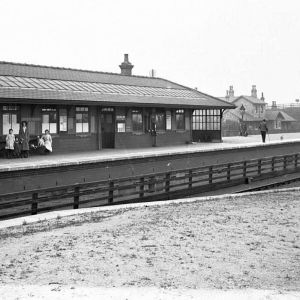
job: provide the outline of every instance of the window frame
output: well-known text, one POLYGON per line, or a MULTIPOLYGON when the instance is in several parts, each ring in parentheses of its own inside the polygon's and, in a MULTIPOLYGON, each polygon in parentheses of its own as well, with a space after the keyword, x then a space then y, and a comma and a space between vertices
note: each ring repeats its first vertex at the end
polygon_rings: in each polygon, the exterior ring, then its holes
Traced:
POLYGON ((125 133, 126 131, 126 116, 125 112, 123 113, 116 113, 115 118, 115 125, 116 127, 115 132, 118 133, 125 133))
POLYGON ((59 134, 66 134, 68 133, 69 123, 68 119, 69 115, 68 110, 66 107, 60 107, 58 110, 58 130, 59 134), (62 116, 66 117, 66 130, 61 130, 61 117, 64 117, 62 116), (61 111, 65 111, 66 113, 65 115, 61 113, 63 112, 61 111))
POLYGON ((75 106, 75 133, 78 134, 89 134, 90 132, 90 110, 88 106, 75 106), (82 131, 77 131, 77 124, 81 124, 82 128, 82 131), (87 124, 88 131, 83 131, 83 124, 87 124), (83 121, 79 122, 76 120, 78 120, 77 117, 79 115, 81 115, 81 120, 83 121), (83 122, 84 119, 84 115, 87 119, 87 122, 83 122))
POLYGON ((175 112, 175 126, 176 130, 183 131, 185 130, 185 110, 183 109, 176 109, 175 112), (178 119, 176 118, 181 117, 183 118, 182 123, 182 127, 181 129, 178 125, 178 119))
POLYGON ((202 109, 198 110, 194 110, 194 111, 192 115, 192 130, 205 131, 220 131, 221 129, 221 114, 220 109, 202 109))
POLYGON ((144 120, 143 109, 139 108, 133 108, 131 111, 131 116, 132 128, 132 132, 142 133, 143 132, 144 124, 144 120), (140 121, 142 121, 137 124, 140 126, 135 127, 135 124, 138 123, 134 121, 134 116, 140 116, 140 121))
POLYGON ((20 113, 20 105, 14 104, 15 105, 9 104, 5 104, 3 105, 2 106, 2 134, 5 135, 9 133, 10 132, 4 132, 4 123, 3 125, 4 119, 4 115, 8 115, 9 123, 9 129, 13 129, 14 130, 14 134, 18 134, 19 132, 21 120, 20 113), (13 120, 12 115, 16 115, 16 119, 17 121, 13 127, 12 118, 13 120), (14 126, 15 128, 13 128, 14 126), (16 132, 15 130, 16 129, 16 132))
POLYGON ((282 121, 279 119, 275 119, 275 129, 282 129, 282 125, 281 127, 282 124, 282 121))
POLYGON ((43 133, 46 131, 44 130, 49 130, 49 131, 51 135, 54 134, 54 135, 58 134, 58 111, 57 107, 51 106, 43 106, 41 109, 41 132, 43 133), (45 123, 43 121, 44 116, 46 116, 47 114, 49 122, 45 123), (55 124, 55 131, 54 133, 52 129, 51 131, 51 124, 55 124), (51 118, 53 119, 53 114, 55 117, 55 122, 50 122, 51 118), (45 125, 42 124, 48 124, 48 127, 45 128, 45 125))
POLYGON ((156 109, 155 114, 156 131, 159 132, 165 132, 166 130, 166 110, 164 109, 156 109), (162 115, 164 120, 163 125, 163 127, 161 128, 159 128, 160 122, 158 120, 158 116, 161 115, 162 115))

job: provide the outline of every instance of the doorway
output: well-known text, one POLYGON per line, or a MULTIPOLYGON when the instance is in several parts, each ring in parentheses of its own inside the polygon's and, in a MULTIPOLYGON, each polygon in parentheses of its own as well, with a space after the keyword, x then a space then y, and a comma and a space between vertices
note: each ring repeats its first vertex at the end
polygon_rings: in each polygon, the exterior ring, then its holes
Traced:
POLYGON ((102 108, 101 111, 101 126, 102 144, 102 148, 114 148, 115 146, 115 115, 114 108, 102 108))

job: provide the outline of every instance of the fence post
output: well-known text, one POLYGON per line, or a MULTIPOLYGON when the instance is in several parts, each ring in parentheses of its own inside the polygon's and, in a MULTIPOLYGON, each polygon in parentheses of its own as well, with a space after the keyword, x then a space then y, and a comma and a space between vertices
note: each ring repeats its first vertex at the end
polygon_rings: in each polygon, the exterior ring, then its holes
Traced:
POLYGON ((261 159, 259 159, 258 162, 258 175, 261 175, 261 159))
POLYGON ((230 176, 231 170, 230 169, 231 165, 230 162, 227 166, 227 181, 230 181, 230 176))
POLYGON ((287 156, 284 156, 283 169, 284 170, 286 170, 287 164, 287 156))
POLYGON ((188 180, 189 178, 188 187, 190 190, 192 188, 193 178, 193 171, 191 170, 189 170, 189 175, 188 180))
POLYGON ((31 215, 35 215, 37 214, 38 206, 38 193, 33 193, 32 196, 31 214, 31 215))
POLYGON ((209 184, 212 184, 213 178, 213 168, 211 165, 209 168, 209 184))
POLYGON ((274 172, 275 170, 275 157, 272 157, 272 161, 271 164, 272 162, 271 171, 274 172))
POLYGON ((144 177, 141 177, 140 180, 140 190, 139 197, 142 198, 144 197, 144 177))
POLYGON ((155 180, 156 182, 155 176, 150 176, 148 179, 148 190, 149 194, 151 191, 151 193, 155 192, 155 180))
POLYGON ((108 203, 113 203, 113 199, 114 187, 114 183, 115 182, 111 181, 109 183, 109 192, 108 199, 108 203))
POLYGON ((247 175, 247 163, 245 160, 243 163, 243 178, 245 179, 247 175))
POLYGON ((296 153, 295 156, 295 162, 294 163, 296 169, 298 165, 298 153, 296 153))
POLYGON ((74 198, 73 209, 78 209, 79 207, 79 193, 80 187, 78 186, 74 188, 74 198))
POLYGON ((169 193, 170 189, 170 173, 166 173, 166 176, 165 181, 166 179, 165 184, 165 192, 168 193, 169 193))

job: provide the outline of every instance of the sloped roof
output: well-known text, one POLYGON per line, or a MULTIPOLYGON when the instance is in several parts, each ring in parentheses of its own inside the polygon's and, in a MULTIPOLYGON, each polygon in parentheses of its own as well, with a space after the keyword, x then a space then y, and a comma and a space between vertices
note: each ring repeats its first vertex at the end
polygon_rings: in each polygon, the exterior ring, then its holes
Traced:
POLYGON ((41 102, 46 102, 46 100, 58 101, 86 101, 98 103, 126 105, 130 104, 139 105, 148 105, 190 107, 205 107, 234 108, 234 105, 227 102, 173 82, 164 79, 158 78, 139 76, 126 76, 118 74, 81 70, 11 63, 5 62, 0 62, 0 98, 35 100, 41 102))
POLYGON ((0 75, 13 76, 47 79, 67 80, 83 82, 97 82, 102 83, 141 86, 145 86, 167 88, 182 88, 182 86, 180 85, 163 79, 143 76, 125 76, 120 74, 104 72, 66 68, 46 66, 27 64, 22 64, 7 62, 0 62, 0 75))
POLYGON ((281 116, 283 122, 285 121, 292 122, 296 122, 296 120, 285 112, 284 111, 272 110, 266 110, 265 118, 270 121, 278 119, 281 116))
POLYGON ((232 102, 238 98, 239 98, 239 96, 235 97, 237 96, 231 96, 229 97, 217 97, 220 99, 224 101, 231 102, 232 102))
POLYGON ((242 95, 238 97, 234 97, 236 98, 231 102, 234 102, 239 99, 242 98, 243 98, 254 104, 258 104, 265 105, 267 104, 262 100, 258 98, 250 96, 242 95))
MULTIPOLYGON (((257 122, 262 121, 262 118, 257 118, 250 114, 251 113, 245 112, 243 119, 244 121, 251 122, 257 122)), ((239 111, 237 110, 232 110, 229 112, 227 112, 233 115, 238 119, 242 119, 242 117, 239 111)))

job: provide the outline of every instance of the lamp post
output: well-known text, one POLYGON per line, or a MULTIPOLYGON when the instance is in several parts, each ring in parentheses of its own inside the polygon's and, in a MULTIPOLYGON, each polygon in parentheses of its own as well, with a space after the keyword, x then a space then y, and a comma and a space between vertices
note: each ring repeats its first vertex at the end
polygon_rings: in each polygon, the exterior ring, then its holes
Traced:
POLYGON ((244 106, 243 107, 243 103, 240 108, 240 112, 242 117, 241 124, 241 131, 240 135, 245 136, 247 136, 246 129, 246 127, 244 123, 244 118, 245 110, 246 110, 244 106))

